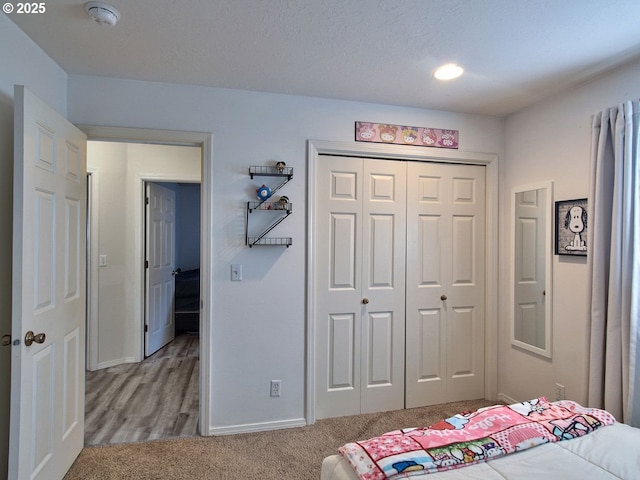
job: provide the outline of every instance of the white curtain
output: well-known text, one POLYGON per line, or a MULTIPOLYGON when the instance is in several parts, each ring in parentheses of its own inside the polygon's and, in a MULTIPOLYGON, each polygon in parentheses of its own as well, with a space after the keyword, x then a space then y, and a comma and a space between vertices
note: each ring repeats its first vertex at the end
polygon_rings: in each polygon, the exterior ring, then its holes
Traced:
POLYGON ((638 157, 640 142, 640 102, 630 101, 595 114, 592 126, 592 146, 588 211, 588 255, 590 318, 589 405, 610 411, 620 421, 640 428, 640 170, 638 157))

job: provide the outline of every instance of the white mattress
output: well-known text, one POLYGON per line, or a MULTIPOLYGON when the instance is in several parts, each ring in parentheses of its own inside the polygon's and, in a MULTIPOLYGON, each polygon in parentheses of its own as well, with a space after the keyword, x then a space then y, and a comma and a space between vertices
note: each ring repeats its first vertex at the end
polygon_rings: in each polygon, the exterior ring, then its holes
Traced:
MULTIPOLYGON (((580 438, 542 445, 486 462, 449 471, 395 478, 409 478, 413 480, 506 480, 569 480, 573 479, 586 480, 610 480, 615 479, 636 480, 640 479, 640 430, 621 423, 617 423, 601 428, 580 438)), ((324 459, 322 466, 321 480, 358 480, 358 476, 345 458, 340 455, 333 455, 324 459)))

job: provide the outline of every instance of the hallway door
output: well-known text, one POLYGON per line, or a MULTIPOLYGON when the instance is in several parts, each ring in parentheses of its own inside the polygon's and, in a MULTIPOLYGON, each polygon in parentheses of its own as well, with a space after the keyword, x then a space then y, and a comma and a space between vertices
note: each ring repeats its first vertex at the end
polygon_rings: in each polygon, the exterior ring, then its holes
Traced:
POLYGON ((12 314, 12 342, 9 478, 39 480, 63 477, 83 447, 84 427, 85 270, 86 136, 57 112, 21 86, 14 86, 15 109, 14 114, 15 143, 14 168, 12 314))
POLYGON ((175 212, 176 208, 175 191, 155 183, 146 183, 146 252, 145 313, 145 357, 149 356, 171 341, 175 338, 175 278, 176 273, 175 260, 175 212))

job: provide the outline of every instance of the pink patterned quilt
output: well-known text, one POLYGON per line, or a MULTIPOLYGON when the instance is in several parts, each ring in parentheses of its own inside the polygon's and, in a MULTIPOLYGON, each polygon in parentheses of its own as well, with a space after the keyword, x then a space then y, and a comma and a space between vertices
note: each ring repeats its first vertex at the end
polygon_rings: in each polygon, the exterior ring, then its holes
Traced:
POLYGON ((362 480, 379 480, 389 478, 406 478, 412 475, 438 472, 475 464, 545 443, 567 440, 588 434, 601 426, 615 423, 614 416, 603 410, 583 407, 576 402, 568 401, 548 402, 545 396, 525 402, 508 405, 497 405, 455 415, 428 427, 398 430, 364 441, 349 443, 340 448, 339 452, 346 457, 362 480))

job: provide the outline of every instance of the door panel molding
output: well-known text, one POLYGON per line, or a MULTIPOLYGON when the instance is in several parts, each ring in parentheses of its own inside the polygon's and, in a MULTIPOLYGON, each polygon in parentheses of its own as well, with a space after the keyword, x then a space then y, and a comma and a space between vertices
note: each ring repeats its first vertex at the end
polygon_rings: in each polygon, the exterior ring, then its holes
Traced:
MULTIPOLYGON (((352 142, 336 142, 317 140, 309 140, 307 147, 307 282, 307 319, 306 420, 308 424, 316 422, 315 390, 316 380, 316 321, 314 307, 316 303, 316 273, 313 261, 315 257, 316 194, 315 177, 316 166, 321 155, 351 156, 372 158, 440 162, 456 164, 471 164, 486 166, 485 271, 485 316, 486 320, 485 333, 485 398, 492 400, 497 399, 498 297, 498 180, 499 164, 497 154, 436 149, 430 150, 406 146, 379 144, 363 144, 352 142)), ((429 189, 427 184, 424 191, 425 197, 439 193, 429 189)))

